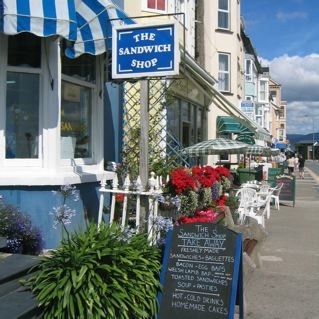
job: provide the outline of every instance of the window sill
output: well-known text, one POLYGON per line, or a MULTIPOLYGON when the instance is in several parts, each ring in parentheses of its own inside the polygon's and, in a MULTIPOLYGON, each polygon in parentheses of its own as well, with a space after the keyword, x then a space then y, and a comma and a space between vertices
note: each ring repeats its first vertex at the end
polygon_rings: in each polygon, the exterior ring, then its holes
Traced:
POLYGON ((220 33, 224 33, 232 35, 234 32, 230 30, 226 29, 216 28, 215 31, 220 33))
POLYGON ((226 96, 233 96, 234 94, 230 92, 225 91, 221 91, 222 94, 226 96))
POLYGON ((73 171, 64 171, 54 172, 47 170, 35 170, 31 169, 18 171, 17 170, 13 171, 0 172, 0 186, 43 186, 56 185, 77 184, 93 182, 100 182, 103 176, 107 180, 111 180, 114 176, 114 172, 97 169, 87 168, 83 167, 75 167, 73 171))

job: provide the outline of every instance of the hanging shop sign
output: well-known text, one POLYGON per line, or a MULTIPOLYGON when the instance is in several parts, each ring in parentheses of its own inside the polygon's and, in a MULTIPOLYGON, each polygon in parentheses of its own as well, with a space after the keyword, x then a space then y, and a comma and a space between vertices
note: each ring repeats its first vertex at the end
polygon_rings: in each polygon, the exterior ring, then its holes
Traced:
POLYGON ((254 145, 255 143, 255 142, 254 138, 249 135, 245 135, 245 134, 243 135, 237 135, 239 136, 235 139, 238 141, 243 142, 247 144, 254 145))
POLYGON ((179 72, 179 62, 180 60, 177 22, 153 25, 138 25, 138 24, 116 27, 113 28, 112 43, 112 78, 132 78, 143 77, 166 76, 177 75, 179 72))

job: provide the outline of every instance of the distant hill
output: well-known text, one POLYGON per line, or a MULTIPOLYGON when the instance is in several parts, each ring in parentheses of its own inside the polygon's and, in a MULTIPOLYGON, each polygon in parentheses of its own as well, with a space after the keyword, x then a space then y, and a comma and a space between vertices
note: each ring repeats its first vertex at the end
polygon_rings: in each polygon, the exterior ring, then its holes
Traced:
MULTIPOLYGON (((300 142, 301 141, 307 141, 312 142, 313 138, 313 134, 311 133, 309 134, 287 134, 287 139, 288 139, 291 146, 292 146, 300 142)), ((315 132, 317 133, 314 133, 314 139, 315 143, 317 140, 319 143, 319 132, 315 132)))

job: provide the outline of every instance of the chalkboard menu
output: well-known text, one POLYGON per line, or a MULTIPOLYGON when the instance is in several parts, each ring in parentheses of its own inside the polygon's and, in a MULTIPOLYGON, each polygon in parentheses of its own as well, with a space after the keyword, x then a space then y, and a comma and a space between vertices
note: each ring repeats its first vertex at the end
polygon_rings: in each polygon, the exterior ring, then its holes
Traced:
POLYGON ((243 291, 242 282, 242 236, 218 224, 206 223, 195 223, 175 227, 169 236, 165 251, 161 281, 163 285, 163 290, 159 300, 160 306, 158 319, 187 319, 212 318, 216 319, 233 318, 236 300, 241 310, 241 319, 243 315, 242 307, 243 291))
POLYGON ((283 169, 281 168, 268 168, 268 183, 273 187, 277 186, 276 185, 276 177, 279 175, 283 174, 283 169))
POLYGON ((282 183, 283 183, 283 185, 281 191, 279 195, 279 199, 283 201, 293 201, 293 206, 295 206, 295 177, 293 176, 280 176, 280 177, 276 179, 276 184, 279 185, 282 183))

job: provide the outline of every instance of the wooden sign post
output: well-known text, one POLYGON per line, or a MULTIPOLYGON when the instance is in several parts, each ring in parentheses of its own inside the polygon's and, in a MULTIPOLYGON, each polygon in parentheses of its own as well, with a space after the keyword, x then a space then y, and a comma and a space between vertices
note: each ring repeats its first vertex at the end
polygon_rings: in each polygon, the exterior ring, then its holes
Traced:
POLYGON ((240 318, 243 318, 243 286, 242 263, 242 236, 218 224, 204 223, 195 223, 175 227, 169 234, 165 250, 161 281, 164 289, 159 297, 160 306, 158 319, 211 319, 234 319, 235 305, 239 305, 240 318))

